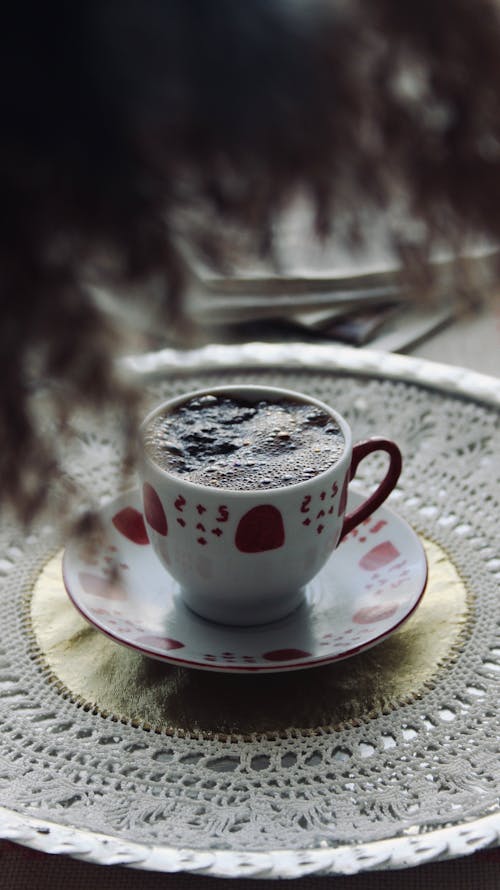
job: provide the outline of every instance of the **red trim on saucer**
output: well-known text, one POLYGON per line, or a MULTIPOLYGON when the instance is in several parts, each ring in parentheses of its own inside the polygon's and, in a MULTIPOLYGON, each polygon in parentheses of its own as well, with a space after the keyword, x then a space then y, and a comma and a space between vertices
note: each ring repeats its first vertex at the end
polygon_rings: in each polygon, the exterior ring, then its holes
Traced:
POLYGON ((85 620, 106 636, 115 642, 146 656, 181 667, 186 667, 213 672, 238 673, 272 673, 297 670, 318 667, 346 659, 371 648, 390 636, 406 623, 415 611, 423 598, 428 582, 428 564, 425 552, 422 548, 426 568, 426 572, 421 592, 409 612, 396 623, 381 634, 366 642, 336 655, 305 661, 286 663, 270 663, 258 666, 244 665, 220 665, 213 662, 203 662, 177 658, 169 654, 162 653, 130 643, 97 624, 90 615, 85 612, 75 600, 69 588, 64 568, 64 555, 62 570, 64 585, 70 600, 85 620))
MULTIPOLYGON (((320 657, 314 657, 307 659, 303 657, 298 660, 278 662, 270 662, 259 664, 236 664, 232 662, 220 663, 177 657, 167 652, 129 642, 96 622, 95 618, 78 603, 71 592, 66 570, 67 550, 63 553, 62 570, 63 582, 70 601, 87 622, 113 641, 143 655, 172 665, 214 672, 233 673, 271 673, 307 669, 322 666, 346 659, 371 648, 396 632, 412 615, 420 604, 428 583, 428 565, 426 553, 417 534, 408 522, 385 505, 381 508, 391 514, 400 523, 406 526, 419 544, 424 561, 425 573, 421 590, 414 604, 404 616, 396 623, 383 632, 364 642, 345 651, 320 657)), ((135 509, 130 502, 139 497, 138 492, 129 491, 102 509, 116 510, 116 506, 128 496, 130 500, 128 505, 131 509, 135 509)), ((263 659, 263 654, 257 654, 256 658, 263 659)), ((112 524, 112 515, 108 519, 112 524)))

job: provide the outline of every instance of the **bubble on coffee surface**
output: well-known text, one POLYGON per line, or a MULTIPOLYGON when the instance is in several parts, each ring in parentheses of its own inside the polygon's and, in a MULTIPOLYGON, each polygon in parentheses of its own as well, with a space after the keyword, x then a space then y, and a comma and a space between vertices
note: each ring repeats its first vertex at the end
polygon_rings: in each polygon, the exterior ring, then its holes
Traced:
POLYGON ((155 416, 145 430, 144 440, 147 451, 159 466, 173 474, 199 484, 216 488, 246 490, 267 490, 309 480, 333 466, 342 456, 345 442, 341 429, 332 416, 317 406, 290 399, 264 400, 254 403, 230 396, 207 394, 181 404, 170 411, 155 416))

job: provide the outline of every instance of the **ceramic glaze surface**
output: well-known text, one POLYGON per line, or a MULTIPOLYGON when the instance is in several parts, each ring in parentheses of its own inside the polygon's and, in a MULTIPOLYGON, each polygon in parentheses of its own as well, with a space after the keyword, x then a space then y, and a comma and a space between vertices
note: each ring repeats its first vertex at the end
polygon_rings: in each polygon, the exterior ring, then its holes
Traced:
MULTIPOLYGON (((312 667, 348 657, 384 639, 406 620, 418 604, 426 585, 427 565, 423 548, 414 531, 393 512, 383 508, 347 537, 319 575, 307 586, 303 602, 293 613, 278 621, 255 627, 236 628, 205 621, 187 608, 180 596, 178 583, 168 575, 145 539, 139 492, 132 492, 110 503, 102 510, 104 535, 90 554, 79 542, 70 543, 64 555, 63 568, 65 585, 74 604, 87 620, 115 640, 155 658, 179 665, 229 672, 269 672, 312 667)), ((363 495, 351 492, 349 506, 353 508, 363 501, 363 495)))
MULTIPOLYGON (((164 568, 180 583, 180 594, 187 606, 204 618, 221 623, 242 626, 268 623, 285 617, 303 601, 303 588, 323 567, 343 536, 381 504, 395 487, 401 468, 401 456, 396 443, 377 437, 353 446, 349 423, 325 402, 278 387, 230 386, 189 393, 160 405, 143 421, 139 440, 143 511, 151 544, 164 568), (296 450, 313 445, 319 451, 318 470, 313 467, 296 481, 263 489, 259 472, 254 489, 238 488, 238 467, 234 472, 233 487, 211 485, 211 470, 218 466, 217 472, 231 473, 231 454, 214 454, 215 464, 209 463, 214 441, 231 448, 236 440, 254 456, 263 450, 272 452, 267 460, 271 468, 274 451, 278 467, 291 444, 296 450), (375 492, 346 517, 347 488, 361 460, 381 449, 389 454, 389 464, 375 492), (199 481, 199 467, 194 479, 164 467, 160 433, 151 433, 166 418, 176 419, 181 429, 171 433, 172 462, 178 457, 180 462, 198 461, 185 450, 191 448, 204 454, 206 483, 199 481), (230 416, 231 434, 221 438, 227 413, 223 406, 232 400, 243 401, 246 410, 265 414, 259 428, 242 433, 243 439, 234 433, 233 412, 230 416), (277 420, 268 420, 266 410, 279 416, 284 404, 295 406, 285 412, 286 443, 279 442, 280 428, 272 429, 277 420), (205 425, 198 417, 207 410, 210 416, 205 425), (331 440, 342 439, 340 451, 331 440), (326 432, 331 425, 337 435, 326 432), (320 447, 321 437, 325 438, 324 449, 320 447), (313 418, 312 428, 305 420, 313 418), (245 435, 250 443, 243 445, 245 435)), ((244 465, 245 479, 251 471, 244 465)))

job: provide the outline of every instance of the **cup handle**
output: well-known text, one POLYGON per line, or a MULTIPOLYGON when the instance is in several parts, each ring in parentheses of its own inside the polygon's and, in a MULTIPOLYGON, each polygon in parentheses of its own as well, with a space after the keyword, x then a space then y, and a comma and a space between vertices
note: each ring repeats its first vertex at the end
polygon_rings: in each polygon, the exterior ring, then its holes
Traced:
POLYGON ((386 499, 397 483, 402 469, 402 456, 400 450, 394 441, 380 437, 374 437, 356 444, 353 447, 351 464, 349 472, 349 482, 353 479, 360 462, 367 456, 375 451, 380 450, 387 452, 390 459, 389 467, 385 476, 373 494, 366 499, 358 508, 345 517, 340 537, 339 542, 361 522, 368 518, 386 499))

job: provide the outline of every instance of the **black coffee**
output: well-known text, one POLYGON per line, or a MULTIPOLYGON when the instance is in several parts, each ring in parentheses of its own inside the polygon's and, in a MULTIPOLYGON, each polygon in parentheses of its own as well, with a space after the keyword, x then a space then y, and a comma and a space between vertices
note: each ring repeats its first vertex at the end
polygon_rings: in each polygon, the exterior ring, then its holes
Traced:
POLYGON ((156 464, 174 474, 205 486, 227 489, 250 490, 276 488, 308 480, 329 468, 339 460, 344 450, 344 438, 340 427, 331 416, 318 407, 289 399, 274 401, 264 400, 254 403, 227 395, 220 394, 198 397, 155 417, 146 429, 144 437, 146 449, 156 464))

